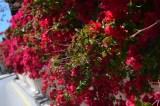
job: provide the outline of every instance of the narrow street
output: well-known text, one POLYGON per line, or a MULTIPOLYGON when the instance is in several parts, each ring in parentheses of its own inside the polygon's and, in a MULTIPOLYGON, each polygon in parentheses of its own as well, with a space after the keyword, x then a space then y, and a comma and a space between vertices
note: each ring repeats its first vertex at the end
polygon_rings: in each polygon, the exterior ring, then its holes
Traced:
POLYGON ((24 94, 22 92, 21 93, 19 89, 17 89, 13 82, 13 81, 16 76, 14 75, 9 76, 5 75, 1 75, 3 76, 0 76, 0 106, 34 106, 28 101, 27 100, 26 96, 24 96, 24 94))
POLYGON ((15 80, 16 76, 15 74, 3 74, 5 75, 0 75, 0 106, 49 106, 48 102, 48 98, 44 97, 41 97, 36 99, 33 95, 33 93, 29 85, 28 85, 22 81, 20 80, 15 80))

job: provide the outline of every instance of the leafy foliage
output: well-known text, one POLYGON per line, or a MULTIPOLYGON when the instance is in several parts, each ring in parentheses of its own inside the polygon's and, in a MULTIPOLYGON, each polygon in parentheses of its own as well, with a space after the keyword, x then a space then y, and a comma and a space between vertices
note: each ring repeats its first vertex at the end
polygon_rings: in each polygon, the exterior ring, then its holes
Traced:
POLYGON ((14 70, 18 73, 25 73, 32 78, 41 78, 43 84, 42 91, 48 94, 51 100, 51 105, 62 106, 77 106, 83 104, 89 106, 149 106, 157 99, 150 85, 150 82, 159 80, 160 76, 159 66, 160 66, 159 56, 160 52, 159 39, 160 29, 158 21, 160 16, 159 10, 160 4, 159 0, 82 0, 24 0, 22 6, 17 13, 11 20, 12 24, 11 28, 6 33, 8 39, 1 44, 3 51, 6 65, 14 70), (151 25, 147 30, 144 29, 151 25), (157 25, 152 23, 157 22, 157 25))

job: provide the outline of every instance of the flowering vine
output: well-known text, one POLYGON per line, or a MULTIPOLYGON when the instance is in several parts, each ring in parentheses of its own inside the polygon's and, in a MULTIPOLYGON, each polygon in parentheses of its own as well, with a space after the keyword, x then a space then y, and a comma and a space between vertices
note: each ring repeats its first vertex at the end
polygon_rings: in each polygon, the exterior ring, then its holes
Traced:
POLYGON ((22 6, 17 13, 13 16, 11 21, 12 25, 10 29, 6 32, 7 40, 1 43, 1 47, 3 50, 4 56, 4 60, 7 66, 18 73, 26 73, 32 78, 42 78, 42 92, 47 93, 51 100, 51 106, 77 106, 81 105, 92 106, 146 106, 155 105, 159 100, 159 94, 154 92, 150 85, 150 82, 159 80, 160 76, 159 66, 160 67, 159 55, 160 53, 160 20, 160 1, 158 0, 24 0, 22 6))

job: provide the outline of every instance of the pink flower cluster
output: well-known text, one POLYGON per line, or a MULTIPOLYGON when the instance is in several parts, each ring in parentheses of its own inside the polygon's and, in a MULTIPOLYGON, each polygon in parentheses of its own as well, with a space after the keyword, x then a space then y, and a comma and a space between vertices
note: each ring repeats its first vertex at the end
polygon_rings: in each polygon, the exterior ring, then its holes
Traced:
POLYGON ((42 92, 47 93, 51 100, 51 106, 78 106, 82 105, 87 106, 136 106, 136 102, 139 101, 147 103, 153 103, 153 100, 159 100, 159 93, 154 95, 150 98, 147 96, 141 96, 152 92, 149 83, 153 80, 158 80, 160 76, 159 68, 160 66, 158 58, 160 51, 159 43, 160 33, 160 0, 24 0, 22 6, 15 16, 13 16, 11 22, 12 24, 10 29, 6 33, 7 39, 3 42, 0 45, 4 55, 5 64, 15 72, 20 74, 24 73, 29 75, 32 78, 41 78, 42 82, 42 92))

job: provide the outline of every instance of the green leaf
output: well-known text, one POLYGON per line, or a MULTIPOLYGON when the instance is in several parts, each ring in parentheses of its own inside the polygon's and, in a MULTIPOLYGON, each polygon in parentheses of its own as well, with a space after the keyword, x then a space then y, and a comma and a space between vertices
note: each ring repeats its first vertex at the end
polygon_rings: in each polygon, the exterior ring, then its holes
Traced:
POLYGON ((152 106, 152 104, 148 103, 145 102, 145 103, 139 100, 136 101, 136 106, 152 106))

